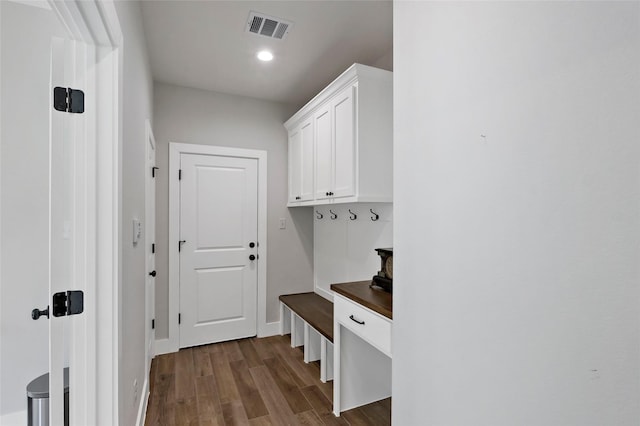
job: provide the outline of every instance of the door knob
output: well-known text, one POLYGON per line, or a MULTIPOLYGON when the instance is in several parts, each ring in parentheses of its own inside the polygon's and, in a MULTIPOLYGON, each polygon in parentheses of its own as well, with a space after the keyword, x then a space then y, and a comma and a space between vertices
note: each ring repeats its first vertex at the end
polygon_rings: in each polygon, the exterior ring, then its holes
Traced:
POLYGON ((254 261, 256 258, 256 256, 252 254, 249 256, 250 261, 254 261))
POLYGON ((49 318, 49 306, 46 307, 48 308, 44 310, 34 309, 32 310, 31 315, 33 320, 37 320, 42 316, 47 316, 45 317, 49 318))
POLYGON ((156 277, 156 271, 154 270, 149 273, 149 275, 153 277, 156 277))

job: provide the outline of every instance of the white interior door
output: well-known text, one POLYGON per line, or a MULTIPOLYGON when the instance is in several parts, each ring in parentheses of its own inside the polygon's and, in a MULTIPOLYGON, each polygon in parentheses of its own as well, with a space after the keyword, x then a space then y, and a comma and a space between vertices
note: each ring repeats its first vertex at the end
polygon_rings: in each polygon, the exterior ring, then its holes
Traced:
POLYGON ((155 282, 156 272, 155 257, 156 247, 155 234, 156 230, 155 221, 155 201, 156 189, 155 178, 158 172, 156 165, 156 148, 155 139, 148 119, 146 125, 146 176, 145 181, 146 197, 145 208, 146 214, 144 239, 145 243, 146 265, 145 308, 146 315, 145 336, 147 354, 146 355, 146 367, 145 371, 149 372, 153 356, 155 351, 153 346, 155 341, 155 282))
POLYGON ((185 347, 257 335, 257 254, 258 160, 238 157, 188 154, 181 154, 180 159, 181 178, 180 185, 180 244, 180 347, 185 347))
MULTIPOLYGON (((49 424, 62 426, 64 417, 68 416, 70 425, 86 425, 88 400, 87 385, 87 316, 84 312, 84 301, 93 297, 88 291, 86 279, 88 263, 84 256, 86 252, 87 213, 84 201, 87 182, 86 169, 80 166, 88 154, 85 128, 88 114, 54 110, 54 103, 59 106, 59 101, 53 96, 54 88, 71 88, 77 92, 86 88, 86 64, 92 51, 84 44, 60 38, 53 38, 51 54, 50 142, 49 277, 49 374, 49 424), (65 411, 63 369, 69 367, 69 408, 65 411)), ((73 98, 77 108, 79 98, 73 98)))

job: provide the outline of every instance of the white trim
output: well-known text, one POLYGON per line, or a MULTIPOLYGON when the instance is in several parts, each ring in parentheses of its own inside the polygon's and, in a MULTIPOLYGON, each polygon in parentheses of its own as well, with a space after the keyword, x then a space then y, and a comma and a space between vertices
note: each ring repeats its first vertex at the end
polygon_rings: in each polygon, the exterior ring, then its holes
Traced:
POLYGON ((137 417, 136 426, 144 426, 146 418, 146 414, 150 395, 149 386, 149 376, 148 372, 147 372, 142 390, 141 395, 144 395, 140 399, 137 417))
POLYGON ((121 279, 119 269, 120 245, 119 231, 120 187, 119 169, 122 138, 121 120, 122 74, 122 33, 113 1, 68 0, 64 2, 49 0, 50 5, 67 31, 69 38, 93 46, 97 54, 89 60, 88 69, 91 89, 95 94, 86 98, 95 100, 95 122, 91 123, 87 140, 87 154, 83 161, 87 171, 86 240, 86 257, 94 259, 94 263, 87 265, 86 297, 85 302, 86 309, 95 309, 93 320, 88 320, 84 340, 86 347, 86 375, 87 391, 86 424, 118 424, 120 324, 120 288, 121 279))
POLYGON ((294 128, 303 120, 315 112, 316 108, 334 96, 349 85, 356 81, 359 69, 368 68, 373 68, 358 63, 354 63, 328 85, 312 99, 301 108, 290 118, 284 123, 285 128, 290 131, 294 128))
POLYGON ((180 238, 179 213, 180 187, 178 177, 178 172, 180 168, 180 154, 193 154, 223 156, 258 159, 258 254, 260 258, 258 265, 257 336, 269 336, 272 330, 266 323, 267 231, 267 152, 262 150, 256 150, 170 142, 169 147, 169 290, 169 347, 173 353, 179 351, 179 337, 178 316, 180 303, 179 296, 179 257, 177 245, 180 238))
POLYGON ((281 321, 274 321, 276 322, 265 323, 263 328, 261 332, 259 332, 257 337, 261 338, 266 337, 277 335, 280 335, 280 327, 281 321))
POLYGON ((328 300, 333 302, 333 293, 322 288, 316 285, 314 291, 315 289, 315 293, 316 293, 328 300))
MULTIPOLYGON (((153 357, 155 350, 154 346, 155 342, 155 329, 151 329, 151 323, 155 316, 155 291, 151 290, 148 295, 150 277, 146 274, 156 267, 155 260, 151 262, 152 251, 151 244, 155 244, 156 234, 156 228, 155 224, 156 212, 155 193, 156 187, 153 175, 152 168, 156 166, 156 160, 157 146, 149 118, 148 118, 145 123, 145 225, 143 237, 144 244, 145 266, 145 278, 144 282, 145 292, 145 373, 147 378, 149 376, 151 365, 150 359, 153 357), (152 296, 150 310, 147 312, 147 299, 152 296), (153 158, 151 162, 149 157, 153 150, 153 158)), ((152 285, 155 289, 155 281, 152 285)))
POLYGON ((156 356, 174 352, 171 347, 170 342, 168 338, 163 338, 165 339, 156 339, 154 346, 155 351, 154 356, 156 356))

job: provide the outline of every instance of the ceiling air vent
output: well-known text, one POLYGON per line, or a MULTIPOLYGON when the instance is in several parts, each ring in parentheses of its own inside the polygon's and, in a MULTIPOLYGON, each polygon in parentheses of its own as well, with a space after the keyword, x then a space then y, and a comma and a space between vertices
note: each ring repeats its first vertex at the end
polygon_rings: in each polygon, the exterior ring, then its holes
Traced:
POLYGON ((246 31, 252 34, 259 35, 281 40, 285 38, 293 27, 293 22, 282 20, 282 19, 255 12, 250 12, 246 27, 246 31))

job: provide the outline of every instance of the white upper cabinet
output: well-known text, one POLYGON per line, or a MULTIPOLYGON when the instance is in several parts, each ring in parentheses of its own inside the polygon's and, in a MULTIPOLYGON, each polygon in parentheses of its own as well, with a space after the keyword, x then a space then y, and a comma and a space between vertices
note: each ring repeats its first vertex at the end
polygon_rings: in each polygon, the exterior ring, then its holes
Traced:
POLYGON ((355 177, 356 165, 354 152, 356 144, 355 131, 355 126, 357 119, 354 108, 354 94, 358 86, 353 85, 340 92, 331 102, 333 117, 333 144, 334 148, 333 165, 333 176, 334 178, 333 187, 330 192, 332 197, 348 197, 355 196, 355 177))
POLYGON ((289 206, 298 206, 360 202, 392 202, 392 136, 392 72, 358 64, 354 64, 285 123, 289 136, 289 206))
POLYGON ((307 119, 300 124, 296 129, 289 133, 289 203, 295 203, 306 201, 313 200, 314 196, 314 128, 312 119, 307 119))

